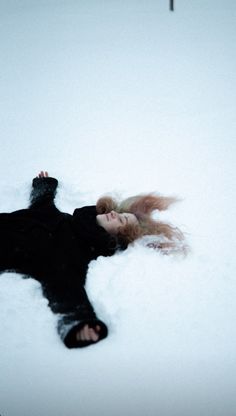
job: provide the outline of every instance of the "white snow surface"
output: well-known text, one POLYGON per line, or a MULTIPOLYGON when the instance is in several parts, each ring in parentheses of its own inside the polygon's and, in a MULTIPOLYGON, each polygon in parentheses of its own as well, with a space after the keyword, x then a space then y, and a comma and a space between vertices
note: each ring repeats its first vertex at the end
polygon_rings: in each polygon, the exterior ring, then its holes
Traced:
POLYGON ((77 1, 73 0, 2 0, 0 4, 1 169, 0 184, 1 193, 0 212, 8 212, 27 207, 32 178, 43 168, 60 181, 56 202, 59 208, 70 213, 77 207, 94 204, 100 195, 110 193, 124 197, 143 192, 157 191, 165 195, 176 195, 184 199, 159 217, 172 222, 186 232, 191 251, 186 258, 162 255, 137 243, 111 258, 100 257, 90 264, 86 287, 90 299, 98 315, 109 326, 109 337, 96 345, 83 349, 67 350, 57 336, 56 325, 57 319, 50 309, 38 282, 13 273, 3 273, 0 278, 0 416, 124 416, 232 416, 236 414, 236 355, 235 200, 235 82, 236 6, 233 0, 175 1, 175 11, 170 13, 168 1, 106 0, 77 1))

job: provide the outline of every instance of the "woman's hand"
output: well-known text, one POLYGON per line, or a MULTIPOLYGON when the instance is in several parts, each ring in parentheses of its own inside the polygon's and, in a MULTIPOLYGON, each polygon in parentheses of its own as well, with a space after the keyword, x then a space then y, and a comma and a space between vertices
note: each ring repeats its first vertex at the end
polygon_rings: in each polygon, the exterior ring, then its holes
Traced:
POLYGON ((90 341, 94 342, 98 341, 99 337, 99 333, 101 329, 100 325, 96 325, 95 328, 89 327, 89 325, 87 323, 81 330, 77 332, 76 336, 76 340, 79 341, 90 341))
POLYGON ((48 172, 46 171, 41 171, 38 175, 39 178, 46 177, 48 177, 48 172))

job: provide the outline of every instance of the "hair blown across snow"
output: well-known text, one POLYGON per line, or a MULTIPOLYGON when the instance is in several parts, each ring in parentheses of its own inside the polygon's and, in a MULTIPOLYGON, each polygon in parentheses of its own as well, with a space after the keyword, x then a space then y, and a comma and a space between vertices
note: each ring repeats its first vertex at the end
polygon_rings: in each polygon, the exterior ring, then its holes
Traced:
POLYGON ((186 254, 188 250, 184 235, 179 228, 175 227, 170 224, 153 219, 152 214, 154 210, 162 211, 167 209, 172 204, 178 201, 178 198, 172 197, 166 197, 152 193, 149 193, 130 197, 120 202, 108 196, 101 197, 97 202, 96 208, 99 215, 100 214, 107 213, 113 210, 120 213, 125 212, 134 214, 138 220, 138 224, 131 224, 119 229, 118 238, 126 244, 126 245, 142 237, 146 237, 143 240, 147 246, 163 252, 163 253, 168 254, 176 252, 181 252, 186 254))

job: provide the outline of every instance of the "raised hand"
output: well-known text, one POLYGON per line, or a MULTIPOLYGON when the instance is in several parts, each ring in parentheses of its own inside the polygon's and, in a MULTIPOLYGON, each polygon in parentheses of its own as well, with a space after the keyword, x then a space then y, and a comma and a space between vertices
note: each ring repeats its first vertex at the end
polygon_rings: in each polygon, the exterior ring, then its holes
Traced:
POLYGON ((48 172, 46 171, 41 171, 38 175, 39 178, 46 177, 48 177, 48 172))
POLYGON ((95 328, 89 327, 89 325, 87 323, 81 330, 77 332, 76 336, 76 340, 79 341, 90 341, 94 342, 98 341, 99 337, 99 333, 101 329, 102 328, 98 325, 95 326, 95 328))

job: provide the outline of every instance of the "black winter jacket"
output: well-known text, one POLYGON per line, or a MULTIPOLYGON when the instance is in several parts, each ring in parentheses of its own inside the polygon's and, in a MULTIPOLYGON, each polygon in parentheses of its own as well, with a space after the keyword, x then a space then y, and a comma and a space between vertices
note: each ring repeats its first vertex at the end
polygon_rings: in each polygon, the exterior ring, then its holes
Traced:
POLYGON ((59 314, 58 325, 58 331, 65 345, 69 348, 86 346, 93 342, 83 341, 76 341, 75 334, 87 323, 94 328, 98 323, 101 328, 99 340, 106 338, 108 331, 106 325, 98 319, 88 299, 84 286, 89 262, 101 255, 106 256, 113 255, 117 248, 116 240, 100 226, 96 223, 96 206, 90 206, 76 209, 72 215, 59 211, 54 204, 54 199, 58 182, 55 178, 49 177, 34 178, 31 196, 31 203, 29 208, 9 213, 0 213, 0 271, 15 271, 32 277, 41 282, 44 295, 49 299, 49 305, 54 313, 59 314))

